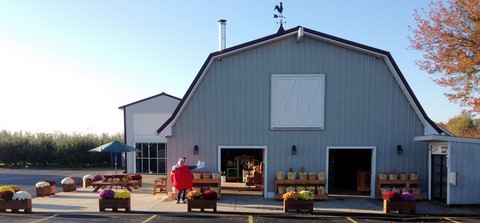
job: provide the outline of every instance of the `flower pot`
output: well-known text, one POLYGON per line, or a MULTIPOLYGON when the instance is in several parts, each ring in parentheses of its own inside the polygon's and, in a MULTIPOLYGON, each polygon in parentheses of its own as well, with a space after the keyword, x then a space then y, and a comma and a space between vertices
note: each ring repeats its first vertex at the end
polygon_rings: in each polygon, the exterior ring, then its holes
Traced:
POLYGON ((388 179, 388 175, 385 173, 379 173, 378 176, 379 180, 387 180, 388 179))
POLYGON ((197 172, 193 172, 192 175, 193 173, 193 178, 196 179, 201 179, 202 174, 197 172))
POLYGON ((87 180, 83 181, 83 188, 86 188, 90 186, 91 188, 93 181, 94 180, 87 180))
POLYGON ((211 177, 211 173, 202 173, 201 176, 203 179, 210 179, 211 177))
POLYGON ((39 197, 49 196, 50 195, 48 187, 43 187, 41 188, 36 188, 36 196, 39 197))
POLYGON ((318 180, 326 180, 326 176, 324 172, 319 172, 317 176, 318 176, 318 180))
POLYGON ((54 185, 47 187, 48 189, 48 193, 49 191, 50 195, 55 195, 56 191, 56 186, 54 185))
POLYGON ((118 211, 119 207, 121 209, 125 209, 125 212, 129 212, 131 207, 131 199, 99 199, 99 211, 105 211, 106 208, 111 208, 114 212, 118 211))
POLYGON ((296 172, 288 172, 287 175, 287 179, 290 180, 295 180, 296 178, 296 172))
POLYGON ((300 192, 306 189, 305 188, 304 186, 297 186, 295 190, 297 191, 295 192, 300 192))
POLYGON ((315 194, 316 190, 315 186, 308 186, 307 185, 306 190, 312 192, 310 193, 315 194))
POLYGON ((36 191, 37 197, 42 197, 46 196, 55 195, 56 190, 56 186, 49 186, 41 188, 36 188, 36 191))
POLYGON ((321 186, 316 188, 317 190, 317 194, 321 195, 325 195, 325 187, 321 186))
POLYGON ((187 207, 189 213, 192 209, 200 209, 203 213, 204 209, 213 209, 214 212, 216 212, 217 208, 217 200, 199 199, 191 199, 187 201, 187 207))
POLYGON ((16 213, 19 212, 20 209, 23 209, 25 213, 31 213, 32 211, 32 200, 30 199, 28 200, 16 200, 4 201, 0 201, 0 212, 6 212, 7 209, 10 209, 12 213, 16 213))
POLYGON ((412 172, 412 174, 411 172, 409 176, 410 180, 418 180, 418 173, 417 173, 412 172))
POLYGON ((388 180, 397 180, 398 178, 398 174, 396 173, 389 173, 388 176, 388 180))
POLYGON ((76 184, 62 184, 63 186, 63 192, 69 192, 76 191, 76 184))
POLYGON ((287 212, 289 210, 295 210, 298 212, 301 210, 307 210, 311 213, 313 213, 314 201, 312 200, 284 200, 283 206, 284 210, 284 212, 287 212))
POLYGON ((307 180, 308 176, 308 174, 303 172, 299 173, 299 179, 302 180, 307 180))
POLYGON ((220 179, 221 177, 221 173, 215 172, 211 174, 213 180, 214 179, 220 179))
POLYGON ((292 186, 288 186, 285 188, 287 193, 288 192, 296 191, 296 187, 292 186))
POLYGON ((390 189, 392 188, 386 187, 382 187, 381 189, 381 193, 382 195, 392 190, 390 189))
POLYGON ((285 173, 283 172, 277 172, 276 175, 276 179, 279 180, 284 180, 285 178, 285 173))
POLYGON ((416 213, 416 203, 415 201, 399 200, 384 200, 383 208, 383 212, 386 213, 390 212, 391 211, 397 211, 398 213, 405 212, 416 213))

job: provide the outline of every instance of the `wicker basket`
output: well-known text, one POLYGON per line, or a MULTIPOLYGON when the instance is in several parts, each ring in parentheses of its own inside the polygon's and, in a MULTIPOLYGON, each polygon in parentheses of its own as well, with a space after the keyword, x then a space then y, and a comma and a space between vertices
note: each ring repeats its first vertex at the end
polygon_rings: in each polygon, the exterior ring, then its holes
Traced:
POLYGON ((192 175, 193 173, 193 178, 196 179, 201 179, 202 174, 197 172, 193 172, 192 175))
POLYGON ((211 173, 207 172, 203 173, 201 175, 203 179, 210 179, 211 177, 211 173))

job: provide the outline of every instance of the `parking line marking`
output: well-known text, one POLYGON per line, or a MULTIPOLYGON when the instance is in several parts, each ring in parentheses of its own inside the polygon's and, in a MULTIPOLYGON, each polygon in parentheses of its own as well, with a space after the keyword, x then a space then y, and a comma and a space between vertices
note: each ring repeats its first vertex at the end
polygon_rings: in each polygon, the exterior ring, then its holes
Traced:
POLYGON ((448 217, 443 217, 443 219, 447 220, 454 223, 460 223, 462 222, 458 221, 452 219, 448 217))
POLYGON ((253 220, 253 216, 251 215, 249 215, 249 219, 248 217, 249 221, 248 219, 249 223, 253 223, 254 221, 253 220))
POLYGON ((39 220, 33 221, 30 223, 36 223, 48 220, 57 216, 59 215, 57 214, 55 214, 49 217, 44 218, 39 220))
POLYGON ((353 223, 358 223, 358 222, 349 217, 346 217, 346 219, 353 223))
POLYGON ((152 220, 159 215, 154 215, 152 216, 141 223, 146 223, 151 221, 152 220))

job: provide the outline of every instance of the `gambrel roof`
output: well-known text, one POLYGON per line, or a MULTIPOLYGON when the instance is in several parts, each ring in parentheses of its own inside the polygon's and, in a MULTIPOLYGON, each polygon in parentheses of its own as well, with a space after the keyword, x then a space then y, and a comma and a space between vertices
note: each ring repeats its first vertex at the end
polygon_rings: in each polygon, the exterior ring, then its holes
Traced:
POLYGON ((393 58, 389 52, 330 35, 306 28, 299 26, 297 27, 281 32, 248 42, 216 52, 210 54, 204 63, 187 91, 170 118, 157 130, 157 134, 159 134, 170 124, 174 124, 179 115, 182 111, 200 82, 206 72, 214 60, 219 60, 223 57, 245 51, 261 45, 268 44, 277 40, 296 36, 297 41, 301 41, 305 36, 329 43, 365 53, 376 56, 376 57, 385 61, 408 100, 411 104, 417 115, 425 127, 424 135, 441 134, 448 134, 434 122, 429 118, 419 102, 393 58))

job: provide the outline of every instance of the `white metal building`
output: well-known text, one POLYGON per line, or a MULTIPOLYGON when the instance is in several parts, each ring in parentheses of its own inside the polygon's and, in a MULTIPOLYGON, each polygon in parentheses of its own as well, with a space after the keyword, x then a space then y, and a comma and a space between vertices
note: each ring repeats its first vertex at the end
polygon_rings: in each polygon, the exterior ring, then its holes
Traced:
POLYGON ((124 110, 124 135, 126 144, 141 150, 141 152, 133 153, 128 153, 125 158, 126 170, 129 173, 141 173, 164 174, 167 170, 166 165, 167 161, 166 152, 167 150, 166 139, 159 137, 156 133, 158 126, 162 125, 171 115, 179 103, 180 99, 171 95, 162 92, 161 94, 155 95, 120 107, 118 108, 124 110))

